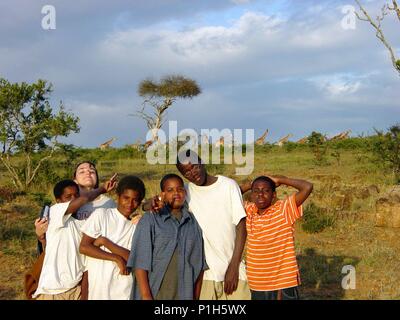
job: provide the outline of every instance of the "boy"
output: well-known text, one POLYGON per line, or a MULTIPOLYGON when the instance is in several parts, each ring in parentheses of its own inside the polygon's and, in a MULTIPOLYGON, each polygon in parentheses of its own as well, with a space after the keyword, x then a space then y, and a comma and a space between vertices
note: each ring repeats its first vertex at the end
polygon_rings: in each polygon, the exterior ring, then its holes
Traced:
POLYGON ((158 214, 147 213, 142 217, 137 226, 132 242, 132 247, 127 266, 135 270, 136 283, 133 292, 133 299, 154 300, 191 300, 199 298, 201 288, 203 272, 207 267, 205 260, 201 230, 194 217, 184 206, 186 194, 182 178, 174 174, 168 174, 162 178, 160 184, 162 201, 166 204, 158 214))
POLYGON ((78 249, 81 238, 80 226, 72 216, 80 207, 96 198, 101 194, 111 191, 115 186, 116 182, 113 178, 102 187, 88 192, 79 193, 79 187, 73 180, 64 180, 56 184, 54 188, 54 194, 57 203, 50 208, 49 223, 47 233, 48 241, 42 269, 37 289, 32 297, 38 300, 76 300, 80 299, 81 291, 80 284, 84 270, 83 257, 79 254, 78 249))
POLYGON ((241 259, 246 239, 246 214, 244 210, 242 197, 240 188, 234 180, 220 175, 214 176, 208 174, 205 167, 200 158, 195 152, 188 150, 178 154, 176 167, 189 182, 186 186, 188 207, 196 218, 203 232, 206 259, 210 270, 205 271, 201 294, 201 300, 250 300, 250 292, 247 284, 245 266, 241 259))
POLYGON ((129 256, 133 235, 136 227, 130 218, 142 201, 145 195, 145 187, 143 182, 138 178, 134 176, 126 176, 120 181, 116 190, 118 198, 117 204, 117 208, 101 209, 95 210, 85 223, 82 228, 83 235, 80 246, 80 253, 88 256, 87 261, 87 265, 89 285, 89 300, 129 300, 133 281, 126 268, 126 262, 129 256))
POLYGON ((247 244, 247 274, 252 300, 293 300, 298 299, 297 287, 300 283, 294 245, 294 222, 303 215, 302 205, 312 191, 313 185, 309 182, 303 180, 293 179, 282 176, 260 176, 253 181, 251 187, 251 202, 246 202, 245 206, 247 217, 246 223, 248 239, 247 244), (275 188, 283 184, 295 188, 299 191, 284 200, 276 200, 276 193, 275 188))

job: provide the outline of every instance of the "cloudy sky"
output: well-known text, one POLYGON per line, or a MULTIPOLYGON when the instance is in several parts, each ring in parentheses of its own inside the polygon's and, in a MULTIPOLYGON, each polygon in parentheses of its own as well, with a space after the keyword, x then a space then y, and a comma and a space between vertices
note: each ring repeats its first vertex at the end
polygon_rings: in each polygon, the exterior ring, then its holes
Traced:
MULTIPOLYGON (((54 87, 52 98, 55 107, 61 99, 68 109, 80 118, 81 132, 69 137, 66 142, 81 146, 94 147, 112 137, 116 137, 115 147, 132 143, 139 139, 144 142, 147 130, 144 121, 131 115, 140 108, 142 100, 137 93, 138 83, 149 76, 156 80, 167 74, 182 74, 196 80, 202 88, 202 94, 190 100, 177 101, 168 113, 168 120, 178 120, 178 130, 189 128, 195 129, 254 128, 257 137, 268 127, 270 134, 267 140, 272 142, 291 132, 295 141, 315 130, 330 136, 351 128, 353 135, 373 133, 373 128, 385 129, 400 120, 400 78, 391 65, 388 53, 376 38, 370 25, 357 20, 354 30, 342 28, 343 6, 356 4, 353 0, 338 1, 294 0, 144 0, 126 1, 86 0, 76 1, 44 0, 1 0, 0 5, 0 76, 14 82, 33 82, 40 78, 50 81, 54 87), (42 29, 43 5, 53 5, 56 11, 56 30, 42 29)), ((399 22, 392 16, 383 21, 387 37, 400 55, 399 22)), ((374 17, 385 1, 364 1, 374 17)))

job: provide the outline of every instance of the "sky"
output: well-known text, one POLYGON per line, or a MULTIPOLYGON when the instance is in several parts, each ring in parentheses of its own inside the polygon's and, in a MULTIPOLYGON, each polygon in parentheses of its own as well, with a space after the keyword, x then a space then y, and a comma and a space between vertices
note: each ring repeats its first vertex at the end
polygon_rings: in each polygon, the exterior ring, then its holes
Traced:
MULTIPOLYGON (((131 144, 138 140, 144 143, 147 130, 145 122, 133 114, 141 108, 143 100, 136 92, 140 81, 149 78, 157 81, 167 74, 181 74, 197 81, 203 92, 193 99, 177 100, 169 110, 167 120, 177 121, 179 131, 190 127, 200 133, 200 129, 254 129, 256 138, 269 128, 268 142, 273 142, 291 132, 293 142, 315 131, 331 136, 351 128, 353 136, 371 134, 377 129, 385 129, 400 121, 400 78, 391 64, 388 52, 374 35, 374 31, 368 23, 355 20, 355 28, 343 28, 343 22, 349 21, 342 10, 345 5, 357 6, 354 1, 279 0, 140 0, 130 1, 82 0, 78 2, 55 0, 1 0, 0 5, 0 76, 12 82, 33 82, 43 78, 53 84, 52 105, 56 110, 61 100, 68 110, 80 118, 80 132, 69 136, 64 142, 84 147, 95 147, 112 137, 116 138, 113 147, 131 144), (45 30, 41 25, 47 14, 41 10, 46 4, 55 7, 56 29, 45 30)), ((400 56, 399 20, 393 15, 385 18, 383 25, 388 40, 400 56)), ((376 16, 385 2, 363 0, 364 4, 372 16, 376 16)))

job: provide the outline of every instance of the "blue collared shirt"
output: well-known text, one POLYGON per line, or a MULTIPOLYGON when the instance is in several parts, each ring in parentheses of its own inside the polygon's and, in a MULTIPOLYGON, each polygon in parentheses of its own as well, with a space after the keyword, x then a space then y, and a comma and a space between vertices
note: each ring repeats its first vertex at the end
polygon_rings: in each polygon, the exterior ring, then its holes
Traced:
MULTIPOLYGON (((148 270, 148 275, 149 283, 153 297, 156 297, 161 285, 164 276, 175 249, 177 249, 178 259, 178 294, 180 300, 189 300, 193 299, 194 285, 201 271, 208 268, 205 260, 203 240, 201 230, 194 216, 184 207, 182 210, 182 217, 180 221, 174 218, 166 207, 159 212, 155 214, 147 212, 140 220, 136 228, 133 238, 131 252, 127 264, 128 268, 148 270)), ((140 292, 135 280, 132 295, 134 299, 141 299, 140 292)))

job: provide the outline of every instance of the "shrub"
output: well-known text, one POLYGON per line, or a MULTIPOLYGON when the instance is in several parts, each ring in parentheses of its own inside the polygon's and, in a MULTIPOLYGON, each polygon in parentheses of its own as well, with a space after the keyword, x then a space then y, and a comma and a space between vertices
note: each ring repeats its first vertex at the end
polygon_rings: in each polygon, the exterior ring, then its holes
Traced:
POLYGON ((303 217, 301 225, 303 230, 308 233, 317 233, 322 231, 326 228, 332 226, 334 223, 334 219, 326 213, 324 209, 317 206, 313 203, 310 203, 304 210, 303 217))
POLYGON ((377 134, 374 138, 371 143, 371 150, 374 155, 376 159, 382 166, 387 167, 392 170, 396 180, 396 183, 400 183, 400 123, 389 128, 388 132, 384 133, 381 131, 376 130, 377 134))
POLYGON ((315 163, 318 165, 321 165, 326 163, 326 155, 328 146, 326 142, 325 141, 325 136, 320 133, 313 131, 309 137, 308 138, 308 144, 314 156, 315 163))

